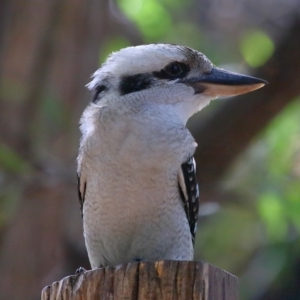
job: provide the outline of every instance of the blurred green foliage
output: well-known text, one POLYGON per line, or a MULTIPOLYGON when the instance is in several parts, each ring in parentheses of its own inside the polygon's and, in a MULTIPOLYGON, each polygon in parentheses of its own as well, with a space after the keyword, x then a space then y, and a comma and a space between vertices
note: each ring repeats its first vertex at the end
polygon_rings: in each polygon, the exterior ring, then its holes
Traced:
POLYGON ((11 148, 4 144, 0 144, 0 167, 3 171, 11 173, 15 173, 19 174, 28 172, 30 168, 27 162, 16 152, 11 148))
POLYGON ((275 193, 270 192, 266 192, 259 195, 257 205, 258 211, 262 220, 264 224, 268 235, 270 239, 274 241, 284 239, 287 233, 288 226, 287 221, 285 214, 285 207, 284 203, 280 197, 275 193))
MULTIPOLYGON (((196 18, 194 21, 192 15, 193 3, 192 1, 168 0, 117 0, 119 6, 124 14, 135 24, 142 34, 145 43, 167 43, 184 45, 201 50, 204 54, 209 52, 210 59, 215 63, 220 63, 220 54, 221 51, 226 51, 226 44, 221 48, 215 47, 211 39, 202 32, 199 27, 196 18), (190 19, 187 19, 187 11, 190 15, 190 19)), ((115 51, 121 49, 118 44, 116 48, 111 50, 115 51)))
POLYGON ((300 110, 300 106, 299 99, 295 99, 295 101, 287 107, 281 113, 278 117, 273 120, 266 129, 264 139, 271 150, 268 154, 267 161, 268 167, 270 174, 274 180, 282 180, 282 176, 286 175, 293 167, 294 163, 294 156, 295 152, 299 147, 299 130, 300 110))
POLYGON ((203 259, 211 262, 236 274, 240 274, 241 279, 242 299, 250 299, 259 288, 263 289, 285 270, 291 267, 299 255, 299 248, 294 249, 298 244, 300 233, 300 121, 300 97, 284 109, 278 116, 274 118, 246 151, 240 156, 224 178, 223 187, 228 194, 234 195, 235 202, 224 203, 221 210, 210 218, 202 223, 199 228, 197 244, 197 259, 203 259), (259 271, 261 275, 257 281, 255 273, 259 271))
POLYGON ((266 166, 269 176, 266 186, 265 191, 262 191, 258 198, 258 210, 267 230, 269 238, 276 241, 288 238, 289 229, 300 233, 300 166, 299 162, 300 146, 300 128, 299 124, 300 116, 300 99, 298 99, 290 105, 276 118, 272 121, 266 129, 263 138, 269 150, 266 159, 266 166))
POLYGON ((129 18, 135 21, 139 28, 146 42, 150 42, 158 40, 165 35, 171 30, 172 26, 172 22, 171 17, 164 5, 164 1, 152 0, 124 0, 119 2, 120 6, 129 18), (160 22, 159 20, 164 20, 164 22, 160 22))
POLYGON ((240 50, 244 58, 248 65, 255 68, 261 66, 271 57, 273 53, 275 48, 274 44, 267 34, 260 30, 256 30, 245 34, 241 40, 240 45, 240 50))
POLYGON ((232 272, 235 274, 239 273, 240 269, 244 267, 251 257, 253 253, 261 243, 262 237, 258 230, 260 230, 254 208, 242 206, 238 204, 229 204, 223 206, 219 212, 213 215, 206 220, 200 220, 196 241, 195 255, 195 259, 208 261, 224 269, 232 272))
POLYGON ((189 1, 180 1, 176 0, 172 1, 166 0, 158 1, 160 0, 119 0, 118 2, 120 7, 126 16, 130 19, 135 22, 141 32, 146 43, 151 43, 165 40, 170 38, 177 29, 176 23, 173 18, 174 18, 174 11, 185 8, 189 5, 189 1))

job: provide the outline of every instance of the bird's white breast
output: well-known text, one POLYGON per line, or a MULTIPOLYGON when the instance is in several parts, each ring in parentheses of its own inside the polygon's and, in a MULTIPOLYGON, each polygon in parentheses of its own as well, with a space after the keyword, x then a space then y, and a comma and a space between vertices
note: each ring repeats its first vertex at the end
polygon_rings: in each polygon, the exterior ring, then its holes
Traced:
POLYGON ((83 137, 78 162, 81 176, 86 182, 86 194, 83 208, 84 232, 89 256, 93 268, 103 265, 113 265, 129 261, 135 258, 148 260, 163 259, 164 254, 166 259, 191 259, 193 254, 193 248, 187 220, 179 197, 177 176, 179 169, 184 160, 193 154, 195 147, 195 142, 185 127, 170 116, 160 116, 160 114, 168 114, 168 111, 150 107, 140 110, 138 114, 119 114, 106 108, 100 109, 89 107, 84 114, 82 122, 83 137), (165 120, 171 119, 170 123, 166 124, 165 120))

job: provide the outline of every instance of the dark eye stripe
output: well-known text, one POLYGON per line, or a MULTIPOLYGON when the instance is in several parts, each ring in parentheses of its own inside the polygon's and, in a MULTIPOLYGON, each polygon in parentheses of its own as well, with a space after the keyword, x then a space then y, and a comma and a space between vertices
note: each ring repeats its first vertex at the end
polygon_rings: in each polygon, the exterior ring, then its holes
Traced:
POLYGON ((93 103, 97 102, 98 98, 99 100, 99 95, 108 88, 105 87, 107 86, 102 85, 98 85, 94 88, 93 92, 92 101, 93 103))
POLYGON ((159 71, 154 71, 153 74, 156 78, 163 79, 174 80, 174 79, 186 77, 190 70, 190 66, 187 64, 183 62, 171 62, 171 63, 166 66, 166 67, 159 71), (175 66, 172 66, 176 64, 181 68, 181 72, 175 75, 175 74, 173 75, 170 71, 175 66))
POLYGON ((121 79, 119 87, 120 93, 121 95, 130 94, 130 93, 140 91, 148 88, 152 85, 153 81, 153 76, 150 74, 147 73, 143 74, 138 74, 130 76, 125 76, 121 79))
POLYGON ((150 73, 137 74, 129 76, 122 76, 119 86, 120 95, 124 95, 144 90, 152 86, 156 78, 157 79, 163 79, 174 80, 174 79, 186 77, 190 70, 190 66, 185 63, 181 62, 172 62, 166 66, 166 67, 159 71, 154 71, 152 74, 150 73), (179 72, 175 72, 176 69, 179 72))

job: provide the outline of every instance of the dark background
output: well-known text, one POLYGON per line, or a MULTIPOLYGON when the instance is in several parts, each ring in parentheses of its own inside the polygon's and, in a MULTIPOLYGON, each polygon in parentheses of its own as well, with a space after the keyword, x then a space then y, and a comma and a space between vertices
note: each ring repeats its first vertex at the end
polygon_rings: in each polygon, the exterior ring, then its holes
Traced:
POLYGON ((76 159, 79 136, 78 123, 80 116, 90 97, 85 87, 91 75, 111 51, 130 45, 163 42, 181 44, 192 47, 204 53, 218 66, 264 78, 269 81, 269 85, 261 90, 236 98, 216 101, 192 118, 188 124, 199 145, 196 156, 201 195, 200 219, 196 242, 196 259, 208 261, 240 277, 241 299, 254 300, 300 299, 300 97, 300 0, 187 0, 120 0, 116 1, 92 0, 1 0, 0 5, 0 268, 0 299, 39 299, 41 288, 72 273, 80 266, 89 267, 82 234, 82 226, 76 187, 76 159))

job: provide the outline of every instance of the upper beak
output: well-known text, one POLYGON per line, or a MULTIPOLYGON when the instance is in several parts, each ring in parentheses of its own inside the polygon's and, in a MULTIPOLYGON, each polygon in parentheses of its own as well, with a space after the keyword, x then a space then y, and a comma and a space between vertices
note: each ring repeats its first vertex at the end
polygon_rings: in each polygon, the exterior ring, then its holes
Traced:
POLYGON ((205 95, 210 96, 214 98, 221 96, 233 96, 250 92, 260 88, 269 82, 264 80, 253 77, 231 72, 222 69, 216 68, 212 68, 212 71, 208 74, 204 74, 200 77, 183 80, 182 82, 191 86, 195 89, 195 93, 201 93, 205 95))

